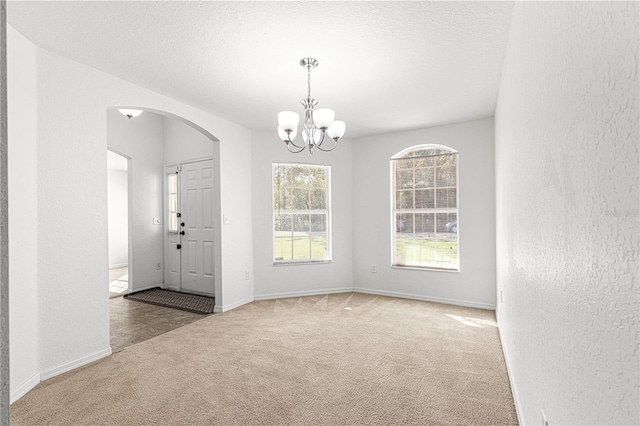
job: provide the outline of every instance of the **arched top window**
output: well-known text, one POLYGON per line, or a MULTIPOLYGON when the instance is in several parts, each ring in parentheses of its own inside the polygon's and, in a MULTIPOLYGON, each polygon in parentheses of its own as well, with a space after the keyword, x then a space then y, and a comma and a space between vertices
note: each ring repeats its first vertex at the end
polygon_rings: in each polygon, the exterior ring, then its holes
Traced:
POLYGON ((444 145, 429 144, 427 145, 420 145, 411 147, 401 151, 392 157, 392 159, 412 158, 419 157, 427 157, 439 155, 454 154, 458 152, 444 145))
POLYGON ((392 192, 393 266, 404 267, 455 270, 459 270, 458 231, 458 152, 446 146, 433 144, 413 146, 398 153, 391 158, 392 178, 392 192))

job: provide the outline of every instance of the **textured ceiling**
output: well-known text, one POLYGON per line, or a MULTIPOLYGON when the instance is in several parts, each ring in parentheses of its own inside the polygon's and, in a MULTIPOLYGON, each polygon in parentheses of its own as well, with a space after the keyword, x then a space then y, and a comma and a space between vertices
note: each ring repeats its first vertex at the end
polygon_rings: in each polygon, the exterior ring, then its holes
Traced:
POLYGON ((60 2, 8 1, 8 23, 38 46, 192 105, 249 128, 275 130, 277 112, 287 109, 302 112, 298 101, 306 96, 306 71, 297 64, 301 58, 309 56, 317 58, 320 64, 312 73, 312 95, 321 105, 336 110, 336 118, 347 122, 347 137, 357 137, 493 115, 511 18, 513 2, 158 2, 88 1, 60 2))

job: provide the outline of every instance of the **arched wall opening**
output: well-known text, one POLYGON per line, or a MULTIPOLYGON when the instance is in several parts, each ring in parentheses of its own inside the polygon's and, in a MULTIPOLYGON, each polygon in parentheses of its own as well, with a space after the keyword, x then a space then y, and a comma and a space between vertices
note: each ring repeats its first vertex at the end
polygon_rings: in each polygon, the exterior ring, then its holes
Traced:
POLYGON ((131 166, 129 200, 131 223, 131 280, 128 291, 133 292, 155 287, 167 288, 167 275, 169 267, 167 240, 167 192, 166 171, 167 166, 196 161, 210 161, 213 165, 213 205, 211 222, 214 228, 213 248, 213 286, 202 294, 215 295, 217 306, 222 296, 221 277, 220 180, 220 154, 218 139, 200 126, 182 117, 161 110, 146 108, 134 108, 143 111, 141 115, 130 118, 118 112, 119 107, 107 108, 107 147, 129 157, 131 166))
MULTIPOLYGON (((23 242, 19 250, 13 250, 11 270, 18 271, 12 282, 11 344, 11 400, 16 400, 39 382, 109 355, 111 351, 109 344, 107 185, 106 151, 108 147, 108 112, 117 107, 130 106, 187 121, 211 138, 219 169, 221 210, 231 219, 222 231, 217 227, 217 263, 224 261, 224 269, 216 265, 216 310, 225 311, 253 300, 253 268, 251 210, 251 164, 246 157, 251 151, 251 130, 197 108, 35 46, 14 30, 9 29, 8 53, 13 77, 8 79, 8 92, 22 94, 10 102, 10 140, 20 141, 9 154, 23 179, 12 179, 16 195, 10 205, 20 212, 14 216, 12 229, 22 232, 23 242), (247 270, 252 278, 245 280, 247 270)), ((221 224, 219 216, 214 222, 221 224)))

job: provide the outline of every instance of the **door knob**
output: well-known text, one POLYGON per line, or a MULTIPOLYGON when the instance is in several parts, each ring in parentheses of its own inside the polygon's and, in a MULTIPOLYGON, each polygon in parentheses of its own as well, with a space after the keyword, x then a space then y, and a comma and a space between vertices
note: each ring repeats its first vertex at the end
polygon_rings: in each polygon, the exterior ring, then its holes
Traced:
POLYGON ((184 227, 185 225, 185 223, 183 222, 181 222, 181 226, 184 227))
POLYGON ((180 234, 181 235, 185 235, 185 231, 181 231, 180 234))

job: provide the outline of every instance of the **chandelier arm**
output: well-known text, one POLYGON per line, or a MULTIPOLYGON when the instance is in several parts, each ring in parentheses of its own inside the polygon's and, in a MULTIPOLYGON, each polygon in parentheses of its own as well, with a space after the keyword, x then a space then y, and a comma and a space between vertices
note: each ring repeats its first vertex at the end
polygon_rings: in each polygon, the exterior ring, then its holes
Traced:
POLYGON ((316 129, 320 131, 322 136, 320 141, 315 145, 319 147, 320 147, 324 141, 326 133, 326 130, 322 130, 317 128, 316 129))
POLYGON ((292 143, 288 144, 286 144, 287 146, 288 151, 292 153, 298 153, 302 152, 305 148, 303 145, 303 147, 299 147, 296 145, 292 143), (292 145, 298 149, 299 150, 292 150, 290 146, 291 145, 292 145))
POLYGON ((336 148, 338 144, 338 141, 334 140, 334 146, 328 149, 324 149, 319 145, 315 146, 320 150, 325 152, 329 152, 336 148))
MULTIPOLYGON (((287 146, 290 144, 294 146, 296 148, 301 150, 305 148, 305 146, 299 146, 295 144, 291 138, 291 131, 287 132, 287 140, 284 140, 285 144, 287 144, 287 146)), ((299 150, 298 152, 300 152, 299 150)))
POLYGON ((292 145, 296 148, 301 149, 299 148, 303 149, 307 146, 299 146, 291 140, 287 141, 284 142, 288 145, 292 145))

